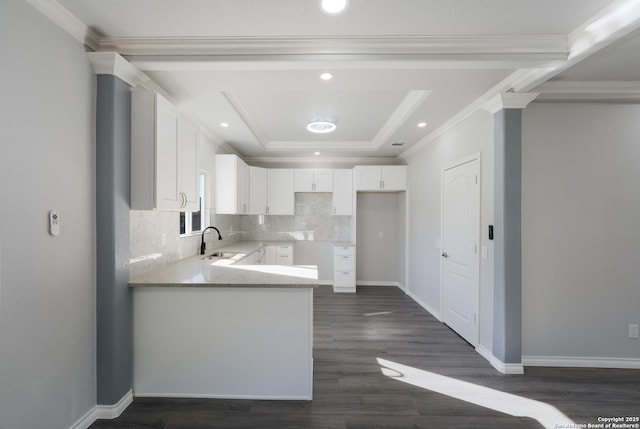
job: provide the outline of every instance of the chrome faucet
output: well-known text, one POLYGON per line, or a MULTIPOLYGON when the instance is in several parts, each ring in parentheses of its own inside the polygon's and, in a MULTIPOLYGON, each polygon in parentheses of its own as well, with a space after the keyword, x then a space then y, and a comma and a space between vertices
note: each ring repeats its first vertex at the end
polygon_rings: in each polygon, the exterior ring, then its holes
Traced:
POLYGON ((201 238, 200 254, 203 255, 205 254, 206 246, 206 244, 204 240, 204 235, 206 231, 210 229, 214 229, 217 231, 218 235, 218 240, 222 240, 223 238, 220 232, 217 227, 212 226, 208 226, 210 227, 205 228, 202 233, 201 238))

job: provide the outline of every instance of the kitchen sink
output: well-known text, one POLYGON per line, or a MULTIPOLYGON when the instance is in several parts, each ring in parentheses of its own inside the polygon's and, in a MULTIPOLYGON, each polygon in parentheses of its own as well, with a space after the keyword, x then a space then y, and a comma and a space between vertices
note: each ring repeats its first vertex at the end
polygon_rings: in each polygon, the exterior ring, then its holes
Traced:
POLYGON ((239 253, 235 252, 215 252, 211 254, 202 258, 203 259, 208 260, 225 259, 229 259, 234 257, 239 253))

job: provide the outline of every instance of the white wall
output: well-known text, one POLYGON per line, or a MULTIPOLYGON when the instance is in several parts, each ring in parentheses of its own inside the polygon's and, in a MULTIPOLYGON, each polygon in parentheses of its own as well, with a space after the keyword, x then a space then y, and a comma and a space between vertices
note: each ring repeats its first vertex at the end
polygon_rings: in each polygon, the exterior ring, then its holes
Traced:
POLYGON ((69 427, 96 406, 95 269, 95 101, 96 79, 82 46, 23 1, 3 1, 0 16, 0 52, 2 56, 0 114, 2 137, 0 141, 0 243, 2 257, 0 265, 0 428, 58 429, 69 427), (62 222, 61 235, 54 238, 48 234, 48 212, 51 208, 59 210, 62 222))
POLYGON ((409 265, 408 292, 411 296, 437 316, 441 315, 440 302, 441 226, 441 174, 442 168, 456 161, 476 153, 481 152, 481 246, 488 247, 488 259, 480 261, 480 332, 479 343, 488 350, 492 351, 493 307, 493 243, 487 237, 486 230, 493 221, 493 118, 487 111, 478 111, 452 129, 424 147, 408 156, 406 160, 409 166, 408 186, 409 190, 408 261, 409 265))
POLYGON ((357 192, 357 249, 356 278, 359 283, 373 283, 378 282, 383 285, 397 283, 404 287, 404 277, 405 213, 404 206, 405 200, 404 193, 379 193, 357 192))
POLYGON ((533 104, 525 109, 523 117, 523 210, 522 228, 523 250, 523 356, 528 357, 584 357, 633 358, 637 361, 640 356, 640 340, 628 339, 628 324, 640 324, 640 105, 574 104, 533 104))

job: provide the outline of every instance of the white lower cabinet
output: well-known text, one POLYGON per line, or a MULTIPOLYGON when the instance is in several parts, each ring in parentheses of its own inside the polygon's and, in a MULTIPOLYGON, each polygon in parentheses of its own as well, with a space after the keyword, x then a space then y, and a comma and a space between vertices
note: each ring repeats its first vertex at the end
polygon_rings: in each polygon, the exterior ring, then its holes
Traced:
POLYGON ((356 291, 355 246, 351 245, 335 245, 334 248, 334 292, 350 292, 352 293, 356 291))
POLYGON ((274 246, 270 245, 266 247, 265 257, 266 265, 293 265, 293 245, 278 245, 274 246))

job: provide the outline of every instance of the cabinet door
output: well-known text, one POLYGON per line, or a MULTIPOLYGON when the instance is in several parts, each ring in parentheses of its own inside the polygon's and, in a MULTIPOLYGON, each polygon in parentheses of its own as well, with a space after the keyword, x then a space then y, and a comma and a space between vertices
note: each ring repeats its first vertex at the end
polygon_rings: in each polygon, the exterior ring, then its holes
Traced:
POLYGON ((237 205, 236 214, 249 214, 250 184, 250 173, 249 166, 245 162, 238 158, 237 169, 237 205))
POLYGON ((314 180, 313 191, 316 192, 333 192, 333 169, 317 169, 313 171, 314 180))
POLYGON ((272 215, 293 215, 295 207, 294 186, 294 173, 292 169, 268 169, 268 175, 267 184, 268 188, 267 195, 268 207, 267 214, 272 215))
POLYGON ((401 191, 406 190, 406 184, 407 166, 382 166, 382 178, 383 190, 392 191, 401 191))
POLYGON ((333 171, 333 180, 334 184, 333 197, 333 215, 344 215, 351 216, 353 213, 353 185, 352 187, 353 175, 352 170, 348 169, 337 169, 333 171))
POLYGON ((356 190, 362 191, 381 190, 382 188, 381 166, 354 166, 354 171, 356 190))
POLYGON ((313 192, 314 176, 312 169, 294 169, 294 192, 313 192))
POLYGON ((267 169, 258 167, 250 166, 249 169, 249 183, 250 181, 249 190, 249 214, 266 214, 267 198, 267 169))
POLYGON ((198 162, 198 152, 199 128, 194 123, 183 117, 181 122, 180 157, 180 190, 185 198, 183 210, 191 212, 200 210, 200 205, 198 187, 198 173, 199 169, 198 162))
POLYGON ((238 163, 239 159, 236 155, 226 154, 215 155, 215 193, 216 213, 221 214, 238 214, 238 185, 237 181, 238 175, 238 163))
POLYGON ((180 116, 177 110, 168 101, 156 93, 156 137, 155 180, 156 184, 155 195, 155 208, 159 210, 180 210, 182 204, 179 187, 179 132, 180 116))
POLYGON ((278 246, 265 246, 265 259, 266 265, 276 265, 276 247, 278 246))

